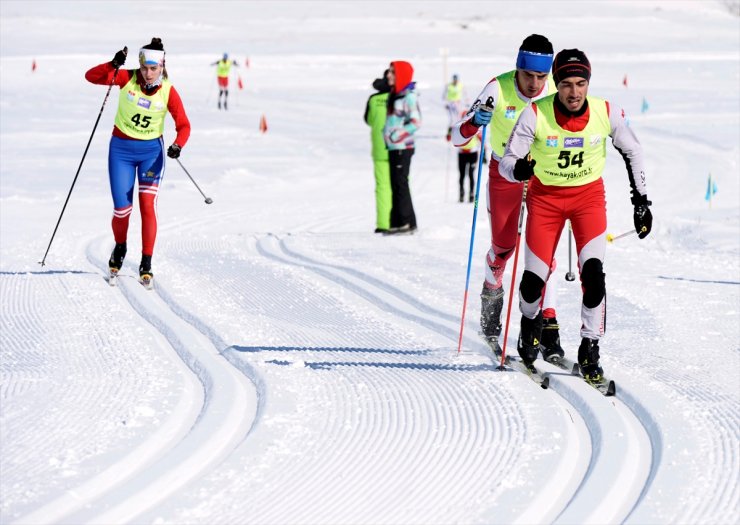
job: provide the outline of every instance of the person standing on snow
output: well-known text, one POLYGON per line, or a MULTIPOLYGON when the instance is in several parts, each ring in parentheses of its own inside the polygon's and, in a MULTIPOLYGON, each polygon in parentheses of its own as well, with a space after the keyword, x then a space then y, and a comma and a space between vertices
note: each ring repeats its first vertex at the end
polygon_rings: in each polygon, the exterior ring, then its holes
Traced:
POLYGON ((390 217, 392 205, 392 196, 388 153, 383 136, 383 130, 386 122, 387 104, 390 88, 388 81, 389 70, 385 70, 382 78, 375 79, 372 86, 377 92, 369 97, 365 107, 364 120, 371 128, 371 152, 374 166, 376 211, 376 226, 375 233, 387 233, 390 228, 390 217))
MULTIPOLYGON (((481 152, 482 131, 479 129, 477 133, 469 139, 467 143, 458 147, 459 190, 459 202, 465 202, 465 197, 464 184, 466 177, 469 181, 469 202, 474 202, 475 198, 475 171, 478 163, 479 153, 485 155, 485 151, 481 152)), ((462 115, 463 117, 467 114, 463 111, 462 115)))
POLYGON ((415 150, 414 135, 421 125, 421 115, 415 91, 415 82, 413 82, 413 66, 407 61, 395 61, 390 64, 388 82, 391 87, 391 93, 388 98, 387 115, 383 134, 389 153, 392 195, 392 204, 389 234, 414 232, 417 228, 417 224, 408 182, 411 159, 415 150))
POLYGON ((222 109, 222 95, 223 97, 223 109, 227 110, 228 89, 230 72, 232 65, 238 67, 238 63, 233 60, 229 60, 229 56, 228 53, 224 53, 222 59, 219 60, 211 64, 211 66, 217 66, 216 75, 217 73, 217 81, 219 89, 218 104, 218 109, 222 109))
MULTIPOLYGON (((500 354, 499 339, 502 327, 501 318, 504 301, 503 275, 508 261, 515 249, 523 189, 523 184, 513 185, 499 175, 499 163, 510 134, 518 117, 532 102, 555 92, 555 86, 549 75, 553 56, 553 46, 545 36, 533 34, 524 39, 519 49, 516 62, 516 69, 494 77, 483 89, 464 118, 453 127, 453 145, 460 147, 473 138, 481 127, 491 123, 490 135, 491 157, 487 182, 487 205, 491 235, 491 245, 486 256, 485 277, 481 294, 481 316, 480 321, 482 334, 495 348, 496 353, 500 354), (494 107, 492 112, 484 107, 485 101, 494 107)), ((540 342, 543 357, 549 361, 555 361, 565 356, 560 341, 555 305, 556 288, 553 281, 545 290, 544 307, 544 328, 540 342)), ((553 259, 551 271, 555 270, 555 263, 553 259)))
POLYGON ((121 89, 108 156, 109 178, 114 207, 112 228, 116 244, 109 262, 111 276, 115 276, 120 269, 127 251, 127 236, 129 221, 133 206, 134 183, 138 177, 138 192, 142 226, 142 253, 139 271, 142 283, 150 285, 153 275, 151 263, 157 231, 157 197, 165 166, 163 133, 165 116, 168 111, 174 120, 177 136, 167 150, 167 156, 177 159, 190 134, 190 124, 179 94, 169 81, 165 65, 165 53, 161 39, 153 37, 151 43, 142 47, 138 55, 139 69, 120 70, 126 59, 126 48, 117 52, 112 60, 89 69, 84 77, 90 82, 99 85, 118 85, 121 89))
POLYGON ((647 198, 643 153, 639 142, 625 121, 623 110, 612 108, 608 101, 587 95, 592 68, 585 54, 577 49, 564 49, 556 55, 553 65, 553 75, 557 88, 557 93, 537 101, 522 112, 514 128, 499 167, 501 175, 509 181, 519 183, 531 179, 527 199, 528 217, 526 231, 525 267, 520 286, 520 310, 522 314, 519 352, 526 364, 533 362, 537 355, 537 343, 542 328, 540 304, 543 287, 550 273, 549 266, 566 220, 570 221, 575 241, 583 293, 581 311, 581 341, 577 358, 584 378, 591 383, 603 382, 603 370, 600 365, 599 340, 605 330, 606 310, 606 290, 603 266, 606 243, 606 209, 604 185, 602 175, 606 161, 606 141, 608 136, 625 161, 630 185, 634 227, 640 239, 646 238, 652 228, 651 202, 647 198))

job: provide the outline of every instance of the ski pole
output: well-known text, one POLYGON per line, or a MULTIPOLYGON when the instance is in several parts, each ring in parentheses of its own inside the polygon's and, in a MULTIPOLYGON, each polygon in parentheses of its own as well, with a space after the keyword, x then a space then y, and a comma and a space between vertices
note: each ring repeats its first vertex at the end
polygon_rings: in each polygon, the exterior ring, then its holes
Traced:
MULTIPOLYGON (((607 234, 606 239, 609 243, 613 243, 614 241, 627 236, 630 235, 638 233, 635 229, 631 230, 615 236, 612 234, 607 234)), ((647 228, 643 226, 643 227, 640 232, 641 233, 647 230, 647 228)))
POLYGON ((205 203, 207 204, 211 204, 213 202, 211 198, 206 196, 189 173, 183 165, 179 158, 174 159, 176 160, 186 174, 190 179, 201 194, 205 199, 205 203))
MULTIPOLYGON (((482 131, 481 140, 481 151, 478 166, 478 178, 476 182, 476 187, 474 204, 472 225, 466 276, 466 280, 462 310, 460 330, 457 353, 459 354, 461 350, 462 341, 464 329, 464 322, 469 289, 469 284, 475 233, 476 226, 480 184, 482 177, 482 170, 487 126, 484 126, 482 131)), ((488 111, 493 112, 493 100, 490 96, 484 106, 488 111)))
POLYGON ((575 276, 572 270, 572 226, 569 220, 568 243, 568 271, 565 276, 565 280, 571 282, 575 280, 575 276))
MULTIPOLYGON (((45 266, 45 260, 48 254, 58 228, 74 187, 92 140, 101 117, 106 103, 112 88, 115 83, 115 79, 117 75, 120 66, 115 69, 112 81, 108 88, 106 94, 85 149, 76 173, 57 222, 43 258, 39 263, 42 267, 45 266)), ((124 54, 127 54, 127 48, 125 45, 123 49, 124 54)))
POLYGON ((526 199, 528 187, 528 183, 524 183, 518 223, 517 237, 515 247, 511 284, 508 302, 504 339, 502 349, 501 361, 498 370, 504 370, 505 368, 506 349, 510 320, 512 302, 516 277, 516 273, 521 236, 523 220, 526 203, 526 199))

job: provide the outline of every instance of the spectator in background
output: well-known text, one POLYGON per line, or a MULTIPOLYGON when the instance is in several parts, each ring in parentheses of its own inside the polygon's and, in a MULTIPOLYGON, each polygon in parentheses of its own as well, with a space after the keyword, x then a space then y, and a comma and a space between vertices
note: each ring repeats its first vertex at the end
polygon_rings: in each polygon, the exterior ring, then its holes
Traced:
POLYGON ((374 167, 376 211, 376 224, 375 233, 387 233, 390 228, 390 217, 392 206, 392 195, 388 152, 383 135, 387 112, 387 105, 390 89, 388 81, 389 70, 384 71, 382 78, 375 79, 372 86, 377 92, 369 97, 365 107, 364 119, 371 129, 371 151, 374 167))
POLYGON ((387 113, 384 131, 384 138, 389 154, 392 195, 392 204, 389 234, 412 233, 418 228, 409 186, 409 178, 411 159, 415 151, 414 135, 421 125, 421 116, 413 79, 413 66, 407 61, 395 61, 390 64, 388 79, 391 90, 388 100, 387 113))

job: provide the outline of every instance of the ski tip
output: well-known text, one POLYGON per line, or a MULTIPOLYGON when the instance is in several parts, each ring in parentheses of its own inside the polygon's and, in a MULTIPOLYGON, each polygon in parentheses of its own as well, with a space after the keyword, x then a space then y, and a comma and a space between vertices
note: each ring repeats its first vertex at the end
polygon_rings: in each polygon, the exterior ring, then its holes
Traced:
POLYGON ((607 387, 605 395, 610 397, 611 396, 615 396, 616 394, 616 385, 614 381, 610 380, 607 387))
POLYGON ((140 282, 144 288, 148 290, 152 290, 154 286, 153 279, 153 277, 149 275, 145 275, 140 278, 140 282))

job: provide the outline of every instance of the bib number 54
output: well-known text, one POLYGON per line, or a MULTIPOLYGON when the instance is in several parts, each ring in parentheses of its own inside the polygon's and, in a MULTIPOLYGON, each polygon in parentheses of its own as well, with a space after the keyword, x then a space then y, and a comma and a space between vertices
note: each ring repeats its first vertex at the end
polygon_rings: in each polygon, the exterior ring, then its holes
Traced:
POLYGON ((558 159, 561 162, 558 162, 558 167, 562 169, 568 168, 569 166, 574 165, 572 166, 582 167, 583 161, 583 151, 579 152, 572 156, 570 151, 565 150, 561 150, 558 159))

